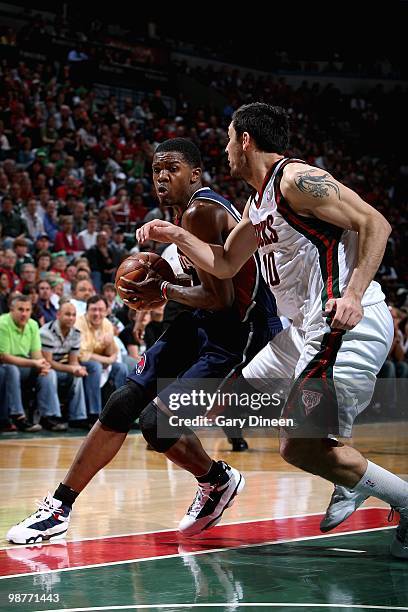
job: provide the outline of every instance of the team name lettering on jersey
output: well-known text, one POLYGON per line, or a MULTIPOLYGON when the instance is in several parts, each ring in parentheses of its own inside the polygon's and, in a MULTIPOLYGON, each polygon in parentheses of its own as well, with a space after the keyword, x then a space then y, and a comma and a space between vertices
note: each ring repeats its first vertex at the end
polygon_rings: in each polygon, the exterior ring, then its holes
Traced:
POLYGON ((273 223, 274 219, 272 214, 268 214, 266 218, 254 226, 258 247, 259 248, 278 242, 278 236, 276 231, 273 227, 273 223))

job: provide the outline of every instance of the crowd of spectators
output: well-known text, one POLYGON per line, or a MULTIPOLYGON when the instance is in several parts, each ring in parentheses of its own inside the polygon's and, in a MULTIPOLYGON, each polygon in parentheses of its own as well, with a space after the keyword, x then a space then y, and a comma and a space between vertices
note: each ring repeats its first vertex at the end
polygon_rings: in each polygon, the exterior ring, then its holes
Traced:
MULTIPOLYGON (((177 68, 220 94, 226 103, 218 109, 209 100, 197 108, 180 92, 175 100, 176 113, 171 113, 158 90, 135 105, 129 97, 120 105, 115 95, 98 100, 92 88, 74 80, 69 60, 64 65, 0 62, 0 393, 7 398, 0 415, 1 430, 10 431, 65 430, 68 422, 74 427, 87 427, 100 411, 105 394, 122 383, 143 348, 134 314, 119 302, 112 283, 118 263, 140 247, 134 241, 134 231, 139 224, 163 214, 157 207, 149 166, 157 143, 176 136, 189 137, 201 148, 204 162, 204 181, 243 210, 249 191, 244 181, 231 179, 224 151, 231 114, 240 104, 257 99, 284 105, 290 112, 292 137, 289 153, 330 171, 384 214, 394 227, 378 276, 396 313, 396 343, 390 355, 395 375, 407 377, 407 254, 403 247, 407 232, 408 165, 395 144, 398 140, 395 131, 407 102, 407 92, 399 89, 386 93, 380 85, 365 95, 345 95, 333 86, 323 88, 306 82, 294 89, 283 78, 257 77, 244 71, 201 69, 182 64, 177 68), (36 391, 40 422, 34 424, 27 409, 27 389, 36 391)), ((161 314, 153 314, 152 329, 160 322, 161 314)), ((161 249, 159 245, 147 244, 145 250, 161 249)))

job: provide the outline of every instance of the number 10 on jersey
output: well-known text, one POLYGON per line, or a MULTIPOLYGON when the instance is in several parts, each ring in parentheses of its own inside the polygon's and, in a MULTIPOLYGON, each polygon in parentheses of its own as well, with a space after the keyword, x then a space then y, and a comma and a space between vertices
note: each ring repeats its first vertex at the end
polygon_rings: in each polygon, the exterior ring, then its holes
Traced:
POLYGON ((270 252, 262 256, 262 260, 264 271, 264 277, 269 286, 275 286, 279 284, 280 280, 276 267, 275 259, 273 250, 270 252))

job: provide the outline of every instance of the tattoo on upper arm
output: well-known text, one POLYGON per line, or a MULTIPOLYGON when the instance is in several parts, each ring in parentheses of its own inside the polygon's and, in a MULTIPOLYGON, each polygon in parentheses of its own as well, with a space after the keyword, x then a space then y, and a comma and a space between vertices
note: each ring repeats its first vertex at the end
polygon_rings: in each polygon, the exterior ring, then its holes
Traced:
POLYGON ((340 201, 340 191, 338 186, 329 174, 320 172, 320 174, 315 175, 311 173, 316 171, 313 170, 309 171, 296 173, 295 182, 297 187, 301 192, 312 195, 315 198, 322 198, 330 195, 330 190, 332 188, 340 201))

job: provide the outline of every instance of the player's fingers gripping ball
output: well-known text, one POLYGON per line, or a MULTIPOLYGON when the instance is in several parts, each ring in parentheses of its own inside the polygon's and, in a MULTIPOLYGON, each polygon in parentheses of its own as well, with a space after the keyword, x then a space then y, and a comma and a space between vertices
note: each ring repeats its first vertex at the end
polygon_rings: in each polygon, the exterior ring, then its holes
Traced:
POLYGON ((165 303, 165 299, 160 289, 162 282, 167 281, 173 283, 175 282, 175 277, 172 269, 169 263, 158 255, 154 253, 146 252, 142 252, 131 256, 125 259, 120 265, 117 270, 115 280, 115 284, 118 294, 128 307, 137 310, 142 310, 148 308, 155 308, 165 303), (155 283, 150 283, 145 282, 145 286, 138 284, 149 279, 154 277, 155 283), (152 284, 156 285, 155 286, 152 294, 152 284))

